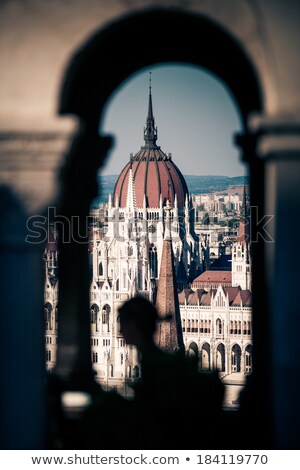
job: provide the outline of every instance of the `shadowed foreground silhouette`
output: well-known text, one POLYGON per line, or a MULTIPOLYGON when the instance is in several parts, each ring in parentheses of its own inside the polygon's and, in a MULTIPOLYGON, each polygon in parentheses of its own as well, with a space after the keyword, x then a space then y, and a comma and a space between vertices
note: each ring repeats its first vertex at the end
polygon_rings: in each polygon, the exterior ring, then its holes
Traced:
MULTIPOLYGON (((171 353, 160 350, 155 343, 155 332, 160 318, 153 304, 142 297, 135 297, 124 304, 119 310, 121 330, 126 342, 135 346, 139 352, 141 367, 141 381, 134 386, 135 395, 133 400, 125 399, 115 392, 104 392, 100 385, 95 383, 89 391, 90 403, 84 410, 67 414, 60 402, 50 404, 50 409, 57 411, 53 414, 58 417, 51 430, 51 447, 56 448, 77 449, 229 449, 229 437, 232 443, 231 429, 237 419, 233 414, 229 420, 222 410, 224 387, 219 379, 217 372, 198 372, 197 360, 186 356, 184 351, 180 350, 171 353)), ((57 390, 59 386, 53 376, 48 383, 57 390)), ((233 447, 236 448, 238 441, 237 435, 233 447)), ((49 396, 54 396, 50 391, 49 396)))

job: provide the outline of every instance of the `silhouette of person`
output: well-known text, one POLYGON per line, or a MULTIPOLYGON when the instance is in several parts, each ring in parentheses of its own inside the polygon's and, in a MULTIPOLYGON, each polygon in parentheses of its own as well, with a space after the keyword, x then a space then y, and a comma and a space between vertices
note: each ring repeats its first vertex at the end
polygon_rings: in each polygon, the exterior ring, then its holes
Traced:
POLYGON ((171 353, 160 350, 155 343, 154 338, 157 324, 160 318, 153 304, 143 297, 135 297, 126 302, 119 310, 119 314, 121 331, 127 343, 136 346, 140 354, 141 372, 141 381, 135 392, 135 419, 137 444, 140 448, 153 449, 179 449, 216 448, 216 425, 220 426, 223 395, 223 387, 216 374, 202 374, 198 373, 195 361, 191 361, 180 351, 171 353), (198 433, 201 426, 202 433, 198 433))

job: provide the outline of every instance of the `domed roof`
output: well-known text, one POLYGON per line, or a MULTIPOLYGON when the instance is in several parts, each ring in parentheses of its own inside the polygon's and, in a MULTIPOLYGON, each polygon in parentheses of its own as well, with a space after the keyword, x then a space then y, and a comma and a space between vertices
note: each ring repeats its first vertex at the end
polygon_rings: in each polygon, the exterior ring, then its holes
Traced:
POLYGON ((157 137, 157 129, 154 121, 152 105, 152 100, 151 87, 150 85, 149 96, 148 113, 144 135, 145 144, 135 155, 131 155, 130 160, 123 169, 119 176, 115 186, 113 201, 115 206, 118 200, 119 207, 126 207, 129 180, 130 170, 131 168, 134 183, 136 207, 141 208, 144 203, 144 195, 146 202, 146 207, 155 208, 160 206, 160 195, 162 198, 162 204, 165 205, 168 198, 172 207, 174 205, 175 195, 177 195, 177 202, 178 208, 184 207, 186 195, 188 195, 188 189, 184 178, 177 166, 174 163, 170 154, 166 155, 156 143, 157 137))

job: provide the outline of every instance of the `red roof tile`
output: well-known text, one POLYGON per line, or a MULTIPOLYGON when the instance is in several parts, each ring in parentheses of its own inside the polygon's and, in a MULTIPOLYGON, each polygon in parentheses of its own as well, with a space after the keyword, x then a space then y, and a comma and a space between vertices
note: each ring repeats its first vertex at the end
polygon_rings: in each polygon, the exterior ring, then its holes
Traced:
POLYGON ((210 271, 208 270, 203 273, 195 279, 194 280, 192 284, 192 288, 203 287, 207 287, 210 285, 214 285, 218 284, 230 286, 232 281, 232 276, 231 272, 225 271, 210 271))

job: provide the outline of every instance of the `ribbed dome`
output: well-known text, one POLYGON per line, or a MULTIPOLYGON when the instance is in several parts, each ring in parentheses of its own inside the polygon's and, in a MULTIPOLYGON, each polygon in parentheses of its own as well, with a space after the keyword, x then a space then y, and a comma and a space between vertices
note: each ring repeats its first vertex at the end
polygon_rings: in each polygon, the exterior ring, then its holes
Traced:
POLYGON ((177 166, 174 163, 170 155, 167 156, 156 144, 157 136, 157 128, 155 128, 152 106, 151 86, 150 85, 148 113, 144 135, 145 145, 134 155, 123 169, 115 185, 113 201, 115 206, 118 199, 119 207, 126 207, 130 169, 132 168, 136 201, 136 207, 141 208, 144 202, 144 194, 146 199, 146 206, 152 208, 159 207, 160 199, 160 194, 162 197, 162 202, 164 206, 168 198, 172 207, 174 205, 175 193, 177 196, 177 202, 178 208, 184 207, 186 195, 188 195, 188 189, 184 178, 177 166))

